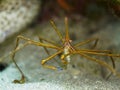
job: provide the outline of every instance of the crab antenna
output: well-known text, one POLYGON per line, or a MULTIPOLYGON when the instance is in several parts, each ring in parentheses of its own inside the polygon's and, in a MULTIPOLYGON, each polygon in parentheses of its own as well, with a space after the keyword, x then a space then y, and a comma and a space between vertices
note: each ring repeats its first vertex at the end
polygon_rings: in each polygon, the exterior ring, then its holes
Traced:
POLYGON ((58 35, 61 41, 64 42, 63 39, 63 38, 62 34, 61 34, 56 26, 54 21, 52 20, 50 20, 50 22, 52 26, 58 35))
POLYGON ((65 38, 68 40, 69 40, 69 36, 68 27, 68 19, 69 18, 65 17, 65 34, 66 34, 65 38))

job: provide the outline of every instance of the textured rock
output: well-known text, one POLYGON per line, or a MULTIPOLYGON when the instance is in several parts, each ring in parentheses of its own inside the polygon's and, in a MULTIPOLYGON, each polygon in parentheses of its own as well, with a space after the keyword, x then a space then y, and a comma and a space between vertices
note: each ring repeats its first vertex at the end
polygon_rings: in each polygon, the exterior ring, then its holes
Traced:
POLYGON ((0 43, 2 42, 8 37, 12 35, 17 32, 18 32, 27 26, 28 24, 32 22, 32 21, 38 13, 40 8, 40 0, 0 0, 0 43))

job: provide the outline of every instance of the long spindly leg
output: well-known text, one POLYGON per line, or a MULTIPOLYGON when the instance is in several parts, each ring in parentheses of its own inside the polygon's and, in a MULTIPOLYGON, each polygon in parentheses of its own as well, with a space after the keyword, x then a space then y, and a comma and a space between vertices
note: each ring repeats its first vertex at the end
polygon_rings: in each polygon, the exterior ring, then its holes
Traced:
MULTIPOLYGON (((113 68, 115 69, 116 68, 115 63, 115 62, 112 56, 109 56, 112 63, 113 68)), ((112 72, 110 73, 106 76, 106 80, 108 80, 112 74, 112 72)), ((109 54, 112 54, 111 50, 110 52, 109 50, 109 54)))
POLYGON ((63 36, 62 35, 56 26, 55 22, 52 20, 50 20, 50 22, 52 26, 56 32, 62 42, 63 43, 64 43, 63 36))
POLYGON ((88 59, 89 60, 93 61, 105 67, 110 70, 113 74, 120 77, 120 74, 116 72, 116 70, 110 66, 110 65, 103 61, 95 58, 91 57, 90 56, 83 53, 79 53, 80 55, 88 59))
POLYGON ((75 54, 79 54, 84 57, 88 59, 89 60, 96 62, 101 65, 105 67, 110 70, 113 74, 120 77, 120 74, 117 73, 115 69, 105 62, 101 60, 95 58, 89 57, 91 56, 84 54, 86 53, 79 52, 75 52, 77 51, 70 53, 62 56, 61 59, 63 59, 67 57, 69 55, 75 54))
POLYGON ((12 51, 11 56, 13 61, 15 65, 19 71, 21 75, 21 79, 19 80, 15 80, 12 82, 17 83, 24 83, 25 82, 25 78, 24 74, 17 64, 14 58, 15 57, 15 53, 29 44, 28 42, 24 44, 20 47, 17 47, 12 51))
MULTIPOLYGON (((53 43, 52 44, 54 43, 50 41, 50 42, 49 41, 44 39, 40 37, 39 36, 39 41, 42 42, 43 42, 43 40, 48 42, 49 43, 53 43)), ((50 55, 50 54, 46 47, 43 47, 47 54, 50 55)))
MULTIPOLYGON (((112 51, 108 50, 89 50, 85 49, 87 50, 83 49, 85 50, 80 50, 80 51, 93 52, 101 53, 105 53, 112 54, 112 51)), ((115 70, 115 64, 114 60, 112 56, 109 56, 112 63, 112 66, 115 70)), ((107 75, 106 79, 110 79, 108 78, 113 74, 111 73, 107 75)), ((93 54, 94 54, 95 53, 93 53, 93 54)))
POLYGON ((55 70, 58 69, 56 67, 49 65, 46 64, 46 62, 50 60, 59 54, 63 52, 63 50, 61 50, 59 51, 45 59, 42 60, 41 63, 44 67, 55 70))
POLYGON ((52 41, 46 39, 39 36, 39 38, 40 42, 44 43, 41 41, 44 41, 55 46, 60 47, 62 47, 60 45, 52 41))
POLYGON ((60 48, 58 47, 53 45, 49 45, 42 43, 31 40, 28 38, 26 38, 22 36, 18 36, 16 40, 16 45, 14 50, 13 50, 11 54, 13 62, 14 62, 17 68, 21 74, 22 76, 20 80, 14 80, 14 83, 24 83, 25 82, 25 78, 23 72, 22 71, 17 64, 14 58, 15 57, 15 53, 21 49, 28 45, 34 45, 39 46, 52 48, 57 50, 60 48), (19 43, 20 39, 24 40, 27 42, 23 44, 22 47, 19 47, 19 43))
MULTIPOLYGON (((41 46, 54 49, 58 50, 62 47, 55 46, 57 45, 49 44, 41 43, 37 41, 34 41, 30 39, 20 35, 18 36, 17 37, 17 42, 19 42, 19 40, 22 40, 27 41, 34 45, 39 46, 41 46)), ((16 46, 19 46, 17 45, 18 43, 17 44, 16 42, 16 46)))
MULTIPOLYGON (((80 51, 93 52, 104 53, 112 54, 112 51, 108 50, 91 50, 83 49, 85 50, 80 50, 80 51)), ((112 56, 109 56, 112 63, 113 68, 115 68, 115 64, 114 60, 112 56)), ((93 54, 94 54, 95 53, 93 53, 93 54)))
MULTIPOLYGON (((45 41, 52 44, 60 47, 60 46, 55 43, 50 41, 46 39, 44 39, 41 37, 39 37, 40 42, 44 43, 42 42, 45 41)), ((50 54, 47 48, 45 47, 43 47, 46 53, 50 56, 50 54)), ((63 67, 62 66, 54 57, 54 59, 59 65, 59 66, 63 67)))
POLYGON ((68 19, 69 18, 65 17, 65 38, 68 40, 70 40, 68 28, 68 19))
POLYGON ((82 42, 80 42, 74 45, 74 47, 76 47, 87 44, 88 43, 95 41, 94 45, 91 47, 92 49, 95 48, 97 44, 99 39, 97 38, 91 38, 93 39, 86 40, 82 42))
POLYGON ((89 54, 94 55, 105 56, 116 57, 120 57, 120 54, 118 54, 106 53, 104 53, 108 51, 106 50, 79 50, 76 52, 79 52, 89 54))
MULTIPOLYGON (((107 53, 105 54, 109 53, 107 54, 112 54, 112 51, 108 50, 86 50, 88 49, 84 50, 86 49, 82 50, 79 51, 84 51, 85 50, 85 51, 89 52, 93 52, 102 53, 107 53)), ((115 64, 114 60, 112 56, 109 56, 111 60, 113 67, 114 68, 115 68, 115 64)), ((93 53, 93 54, 94 54, 95 53, 93 53)))

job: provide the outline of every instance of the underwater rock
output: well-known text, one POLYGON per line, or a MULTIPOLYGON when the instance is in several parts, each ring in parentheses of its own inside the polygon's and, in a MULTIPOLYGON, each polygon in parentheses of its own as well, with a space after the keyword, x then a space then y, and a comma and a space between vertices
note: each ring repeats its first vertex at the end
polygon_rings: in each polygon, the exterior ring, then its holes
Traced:
POLYGON ((29 24, 30 24, 35 17, 38 13, 40 8, 40 0, 0 0, 0 43, 1 43, 8 37, 16 33, 17 32, 18 32, 24 28, 29 24))

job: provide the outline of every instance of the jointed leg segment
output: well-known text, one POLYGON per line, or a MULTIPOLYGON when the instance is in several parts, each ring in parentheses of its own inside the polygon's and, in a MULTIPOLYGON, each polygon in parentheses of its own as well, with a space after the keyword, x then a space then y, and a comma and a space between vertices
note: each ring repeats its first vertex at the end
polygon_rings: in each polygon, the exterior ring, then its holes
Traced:
MULTIPOLYGON (((97 38, 92 38, 94 39, 90 39, 79 43, 74 46, 77 47, 91 42, 95 41, 95 42, 91 49, 94 49, 95 48, 97 44, 99 39, 97 38)), ((92 52, 90 53, 93 54, 96 52, 99 53, 106 53, 112 55, 112 52, 109 50, 91 50, 85 49, 83 50, 84 49, 78 51, 92 52)), ((109 56, 112 63, 112 66, 115 70, 115 63, 112 56, 109 56)), ((107 79, 113 74, 111 73, 109 74, 108 75, 106 79, 107 79)))
MULTIPOLYGON (((113 68, 105 62, 101 60, 94 58, 90 57, 90 56, 83 53, 80 53, 76 52, 74 53, 70 53, 73 54, 79 54, 79 55, 84 57, 88 59, 89 60, 93 61, 107 68, 115 75, 116 75, 120 76, 118 73, 117 75, 117 73, 114 68, 113 68)), ((65 54, 67 55, 62 55, 64 56, 60 59, 64 59, 63 60, 69 55, 71 54, 65 54)))
MULTIPOLYGON (((45 39, 41 37, 39 37, 39 41, 43 43, 43 41, 44 41, 51 44, 55 45, 60 47, 61 46, 57 44, 53 42, 52 42, 49 40, 45 39)), ((46 53, 50 56, 51 56, 47 48, 43 46, 44 49, 46 53)), ((58 65, 63 68, 63 65, 60 63, 54 58, 53 58, 55 62, 57 62, 58 65)), ((48 67, 48 66, 47 65, 47 67, 48 67)))
POLYGON ((94 58, 91 57, 85 54, 81 53, 79 53, 80 55, 88 59, 89 60, 94 61, 103 66, 107 68, 115 75, 119 75, 120 78, 120 75, 116 72, 117 71, 105 62, 101 60, 94 58))
MULTIPOLYGON (((16 45, 14 50, 12 52, 12 56, 11 54, 12 58, 12 59, 16 66, 19 71, 20 71, 21 75, 22 75, 20 80, 14 80, 14 83, 24 83, 25 81, 25 77, 22 71, 17 64, 14 58, 15 57, 15 53, 26 46, 31 45, 41 46, 45 47, 43 46, 55 49, 59 49, 59 47, 53 45, 49 45, 42 43, 33 41, 33 40, 26 38, 22 36, 18 36, 16 41, 16 45), (25 42, 27 43, 25 43, 20 47, 19 48, 19 43, 20 39, 23 40, 27 41, 25 42)), ((54 57, 54 56, 53 55, 53 57, 54 57)), ((44 63, 43 64, 44 66, 44 63)), ((46 66, 47 66, 47 65, 46 64, 46 66)))
POLYGON ((97 44, 99 39, 97 38, 91 38, 93 39, 89 39, 82 42, 80 42, 74 45, 74 47, 76 47, 84 45, 88 43, 90 43, 94 41, 95 41, 94 46, 93 44, 92 48, 95 48, 97 44))
POLYGON ((41 63, 44 67, 46 67, 50 69, 56 70, 57 68, 56 67, 45 64, 45 63, 51 59, 56 56, 62 52, 62 51, 63 50, 59 51, 47 58, 42 60, 41 63))

